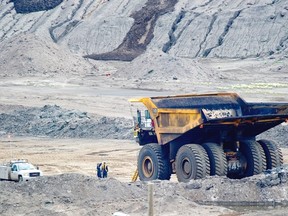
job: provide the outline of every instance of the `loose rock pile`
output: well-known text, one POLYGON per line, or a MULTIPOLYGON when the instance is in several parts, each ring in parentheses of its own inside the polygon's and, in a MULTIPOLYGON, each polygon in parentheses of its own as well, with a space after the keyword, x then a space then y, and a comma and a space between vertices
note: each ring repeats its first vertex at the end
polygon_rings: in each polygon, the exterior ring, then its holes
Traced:
MULTIPOLYGON (((31 108, 22 106, 18 107, 10 107, 8 112, 6 111, 0 114, 0 136, 3 135, 12 134, 18 136, 42 136, 54 138, 101 138, 124 139, 133 139, 131 119, 125 118, 109 117, 91 114, 77 110, 68 110, 56 105, 46 105, 40 108, 36 107, 31 108)), ((288 146, 287 139, 288 129, 288 125, 283 124, 275 127, 259 135, 258 139, 264 139, 273 140, 281 146, 283 147, 288 146)))
POLYGON ((286 183, 288 180, 288 166, 286 165, 287 166, 278 167, 271 170, 267 170, 265 173, 265 178, 261 179, 257 184, 262 188, 275 186, 286 183))
POLYGON ((9 113, 0 113, 0 134, 4 135, 11 134, 18 136, 44 136, 54 138, 101 138, 124 139, 132 139, 132 129, 131 120, 124 118, 115 118, 96 115, 91 115, 85 112, 74 110, 67 110, 55 105, 47 105, 41 108, 33 108, 21 107, 9 113))
MULTIPOLYGON (((74 215, 111 215, 116 212, 124 212, 130 215, 147 215, 148 208, 147 201, 147 182, 124 183, 112 178, 104 179, 98 179, 95 177, 71 173, 73 174, 62 174, 58 176, 45 176, 26 182, 17 183, 4 181, 0 182, 1 191, 0 202, 0 215, 13 215, 18 214, 24 210, 26 214, 37 215, 66 215, 70 213, 74 215), (25 207, 29 205, 29 210, 25 207)), ((205 179, 197 180, 192 180, 188 183, 180 183, 165 181, 154 181, 154 206, 156 215, 178 215, 175 213, 186 215, 198 209, 203 211, 202 207, 194 202, 199 202, 204 204, 245 205, 283 205, 287 204, 286 190, 288 189, 288 185, 286 181, 281 181, 277 184, 263 187, 262 182, 268 177, 264 175, 259 175, 253 177, 237 180, 229 179, 225 177, 209 177, 205 179)), ((231 210, 226 209, 219 207, 222 212, 231 213, 231 210)), ((214 213, 210 215, 220 215, 214 213)), ((285 172, 287 177, 287 168, 285 172)), ((210 214, 209 210, 206 214, 210 214)), ((200 213, 196 215, 204 215, 200 213)))

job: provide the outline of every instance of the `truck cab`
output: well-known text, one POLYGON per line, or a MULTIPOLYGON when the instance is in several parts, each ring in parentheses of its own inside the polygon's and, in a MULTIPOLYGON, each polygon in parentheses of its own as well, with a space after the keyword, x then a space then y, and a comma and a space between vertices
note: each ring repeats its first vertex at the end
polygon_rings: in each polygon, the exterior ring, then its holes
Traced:
POLYGON ((158 143, 155 131, 153 119, 152 121, 149 111, 146 109, 143 110, 137 109, 137 118, 134 118, 134 137, 139 144, 140 145, 144 145, 148 143, 158 143))

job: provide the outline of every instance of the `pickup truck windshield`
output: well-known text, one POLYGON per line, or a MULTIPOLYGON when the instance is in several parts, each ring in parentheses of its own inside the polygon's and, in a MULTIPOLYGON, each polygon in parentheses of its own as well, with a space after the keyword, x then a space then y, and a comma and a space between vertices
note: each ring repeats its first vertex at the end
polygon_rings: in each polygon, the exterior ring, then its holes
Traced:
POLYGON ((19 170, 32 170, 36 169, 32 164, 26 163, 20 163, 18 164, 19 170))

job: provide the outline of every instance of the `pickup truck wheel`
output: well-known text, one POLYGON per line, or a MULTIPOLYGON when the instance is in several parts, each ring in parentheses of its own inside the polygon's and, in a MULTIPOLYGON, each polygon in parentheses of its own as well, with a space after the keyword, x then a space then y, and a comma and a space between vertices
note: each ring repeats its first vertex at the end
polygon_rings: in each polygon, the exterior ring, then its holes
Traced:
POLYGON ((163 147, 156 143, 151 143, 153 144, 148 144, 143 146, 139 153, 138 160, 138 171, 140 180, 144 181, 148 181, 157 179, 164 180, 169 180, 171 176, 171 172, 169 158, 165 156, 164 150, 163 147))
POLYGON ((266 161, 266 169, 272 169, 282 165, 283 163, 283 156, 281 150, 277 144, 275 142, 267 140, 258 140, 257 142, 261 145, 265 153, 266 161))
POLYGON ((210 173, 210 168, 208 155, 203 147, 197 144, 189 144, 182 146, 178 151, 176 157, 176 172, 177 178, 179 182, 188 182, 192 179, 199 179, 203 178, 210 173))
POLYGON ((263 168, 262 157, 261 152, 258 145, 259 145, 256 141, 252 140, 247 140, 240 142, 240 152, 245 156, 247 164, 246 163, 246 168, 243 175, 239 176, 240 178, 243 177, 247 177, 259 174, 266 168, 264 166, 263 168))
POLYGON ((222 148, 216 143, 205 143, 201 146, 203 146, 207 153, 209 158, 210 164, 210 175, 212 176, 216 175, 219 176, 226 176, 227 174, 227 160, 224 152, 222 148))
POLYGON ((23 181, 23 177, 21 176, 22 175, 18 176, 18 182, 22 182, 23 181))

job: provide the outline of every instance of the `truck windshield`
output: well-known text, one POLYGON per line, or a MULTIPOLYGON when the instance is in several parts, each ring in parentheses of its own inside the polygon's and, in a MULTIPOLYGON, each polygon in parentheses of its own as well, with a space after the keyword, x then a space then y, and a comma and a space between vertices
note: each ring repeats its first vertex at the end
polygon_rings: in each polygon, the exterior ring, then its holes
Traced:
POLYGON ((20 163, 18 164, 19 170, 32 170, 36 169, 32 164, 24 163, 20 163))

